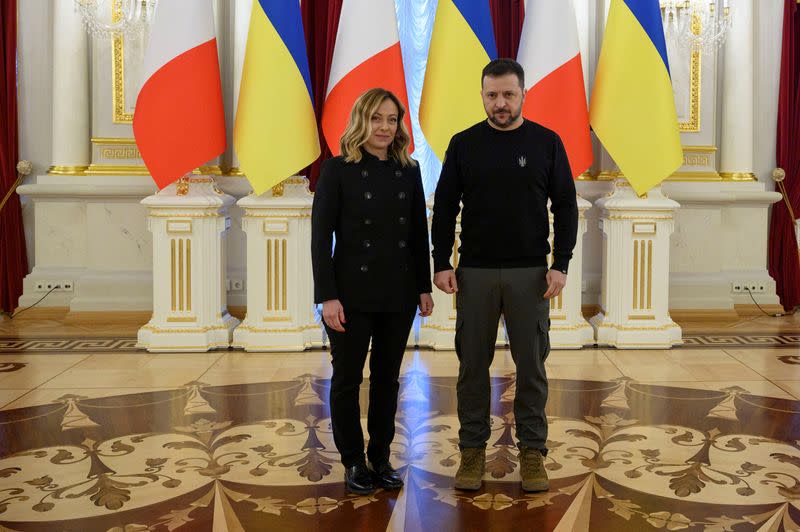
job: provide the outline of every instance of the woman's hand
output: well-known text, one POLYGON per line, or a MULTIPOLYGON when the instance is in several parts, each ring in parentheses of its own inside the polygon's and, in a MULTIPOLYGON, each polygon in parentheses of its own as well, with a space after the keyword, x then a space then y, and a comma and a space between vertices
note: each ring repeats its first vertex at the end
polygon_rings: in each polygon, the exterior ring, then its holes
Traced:
POLYGON ((419 309, 420 311, 419 315, 423 317, 427 317, 431 315, 434 307, 434 303, 432 297, 430 293, 424 293, 420 295, 419 309))
POLYGON ((332 300, 324 301, 322 312, 323 318, 326 324, 332 329, 339 332, 346 332, 342 324, 346 323, 343 307, 338 299, 332 300))

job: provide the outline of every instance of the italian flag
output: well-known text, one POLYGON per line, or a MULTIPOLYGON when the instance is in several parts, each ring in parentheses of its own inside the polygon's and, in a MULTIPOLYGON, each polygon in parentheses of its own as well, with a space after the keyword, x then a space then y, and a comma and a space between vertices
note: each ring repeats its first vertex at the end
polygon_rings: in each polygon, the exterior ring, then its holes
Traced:
MULTIPOLYGON (((353 104, 358 97, 371 88, 380 87, 393 92, 408 110, 403 120, 410 135, 411 133, 407 94, 396 17, 394 0, 343 0, 322 117, 322 129, 327 144, 334 155, 340 155, 339 140, 347 125, 353 104)), ((408 151, 414 151, 412 145, 408 151)))
POLYGON ((587 104, 576 19, 572 0, 528 0, 526 8, 517 60, 525 70, 527 95, 523 109, 523 116, 556 132, 561 138, 567 153, 573 177, 579 176, 591 166, 593 159, 587 104))
POLYGON ((225 120, 212 4, 212 0, 159 0, 154 15, 144 60, 143 83, 136 102, 133 124, 134 136, 143 160, 159 188, 163 188, 189 172, 220 155, 226 148, 225 120))

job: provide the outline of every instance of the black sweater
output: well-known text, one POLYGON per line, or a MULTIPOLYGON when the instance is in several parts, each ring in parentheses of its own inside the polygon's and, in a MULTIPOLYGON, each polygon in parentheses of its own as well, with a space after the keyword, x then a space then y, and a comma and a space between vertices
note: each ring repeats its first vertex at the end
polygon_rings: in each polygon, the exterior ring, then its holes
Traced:
POLYGON ((509 131, 499 131, 483 121, 455 135, 449 144, 436 190, 432 230, 434 268, 436 272, 451 269, 450 259, 453 251, 456 219, 462 203, 459 265, 466 267, 496 268, 546 266, 546 257, 550 253, 547 202, 549 197, 554 218, 554 260, 552 268, 566 273, 576 241, 578 215, 575 188, 566 153, 561 140, 556 133, 536 123, 526 120, 520 127, 509 131))

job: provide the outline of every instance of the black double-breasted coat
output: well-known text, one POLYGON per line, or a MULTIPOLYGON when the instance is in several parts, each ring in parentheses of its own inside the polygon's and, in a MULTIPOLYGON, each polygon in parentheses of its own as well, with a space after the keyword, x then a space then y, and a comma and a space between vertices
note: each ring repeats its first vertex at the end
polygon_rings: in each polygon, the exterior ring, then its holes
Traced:
POLYGON ((432 292, 431 281, 428 229, 424 194, 419 166, 403 166, 392 158, 383 161, 363 150, 359 163, 348 163, 341 157, 331 158, 323 164, 313 203, 311 237, 315 303, 338 299, 345 309, 366 312, 397 312, 419 303, 419 294, 432 292))

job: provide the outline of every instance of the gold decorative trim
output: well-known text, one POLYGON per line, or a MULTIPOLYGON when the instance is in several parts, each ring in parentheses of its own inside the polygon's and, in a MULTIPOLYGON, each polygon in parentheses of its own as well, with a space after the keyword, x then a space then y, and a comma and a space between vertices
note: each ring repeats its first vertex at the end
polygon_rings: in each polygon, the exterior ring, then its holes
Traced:
POLYGON ((704 182, 713 181, 722 181, 720 174, 716 172, 701 171, 699 172, 675 172, 666 180, 671 181, 682 182, 700 181, 704 182))
POLYGON ((196 322, 197 320, 196 316, 187 316, 185 317, 167 317, 166 320, 167 322, 180 323, 189 323, 196 322))
POLYGON ((260 328, 249 325, 242 325, 237 328, 241 330, 256 333, 283 333, 302 332, 306 330, 318 329, 321 325, 314 324, 312 325, 307 325, 290 328, 283 328, 279 329, 271 328, 260 328))
POLYGON ((593 181, 597 180, 597 177, 592 175, 590 172, 586 171, 581 174, 574 179, 577 181, 593 181))
POLYGON ((244 177, 245 175, 239 167, 231 167, 222 174, 226 176, 244 177))
POLYGON ((106 137, 93 137, 90 139, 92 144, 103 144, 126 145, 135 145, 136 143, 135 138, 128 138, 106 137))
POLYGON ((259 211, 261 210, 246 210, 243 216, 245 218, 273 218, 277 219, 292 218, 311 218, 311 212, 298 214, 294 213, 278 214, 261 214, 259 211))
MULTIPOLYGON (((601 171, 596 178, 599 181, 612 181, 618 178, 624 177, 621 171, 601 171)), ((628 185, 627 182, 621 185, 624 186, 628 185)))
POLYGON ((743 181, 747 182, 758 181, 758 180, 754 173, 750 172, 720 172, 720 176, 723 181, 743 181))
POLYGON ((630 320, 656 320, 655 316, 651 315, 629 315, 628 318, 630 320))
MULTIPOLYGON (((680 327, 676 324, 669 324, 660 326, 652 327, 642 327, 621 325, 613 323, 602 323, 597 327, 601 328, 605 327, 619 330, 628 331, 662 331, 680 327)), ((661 341, 651 345, 662 345, 661 341)), ((643 342, 638 342, 636 343, 643 344, 643 342)))
POLYGON ((202 166, 196 169, 192 173, 195 175, 214 175, 219 176, 223 175, 220 165, 212 165, 210 166, 202 166))
POLYGON ((186 289, 187 293, 187 311, 192 311, 192 280, 191 257, 191 239, 187 238, 186 241, 186 271, 187 285, 186 289))
POLYGON ((688 121, 679 123, 679 130, 682 132, 699 132, 701 128, 701 119, 700 115, 701 103, 701 89, 702 59, 701 52, 696 51, 692 53, 690 65, 690 115, 688 121))
POLYGON ((210 211, 198 213, 188 212, 183 213, 169 212, 155 212, 151 211, 147 216, 158 218, 187 218, 192 219, 197 218, 222 217, 222 215, 215 211, 210 211))
POLYGON ((171 278, 171 309, 173 312, 177 310, 176 279, 176 240, 172 238, 170 242, 171 248, 171 278))
POLYGON ((686 151, 702 153, 716 153, 718 150, 717 146, 703 145, 685 145, 682 150, 686 151))
MULTIPOLYGON (((229 328, 224 325, 219 325, 200 327, 172 328, 163 328, 150 325, 146 325, 140 329, 152 331, 153 333, 162 334, 185 333, 203 333, 215 330, 226 330, 229 328)), ((176 346, 167 346, 171 348, 176 346)), ((227 345, 227 343, 223 345, 227 345)))
MULTIPOLYGON (((641 216, 633 215, 611 215, 606 218, 612 220, 672 220, 674 216, 649 216, 645 215, 641 216)), ((653 212, 663 212, 661 211, 650 211, 653 212)))
POLYGON ((420 327, 422 328, 426 328, 436 330, 436 331, 451 332, 455 331, 455 327, 441 326, 433 324, 424 324, 420 327))
MULTIPOLYGON (((133 120, 133 114, 125 112, 125 106, 124 63, 124 36, 116 35, 112 41, 112 97, 113 123, 122 124, 131 124, 133 120)), ((118 23, 122 16, 122 0, 112 0, 112 23, 118 23)))
POLYGON ((272 239, 268 239, 266 242, 266 297, 267 301, 266 310, 271 311, 273 310, 272 303, 272 288, 271 279, 272 273, 271 269, 272 259, 272 239))
POLYGON ((96 164, 92 163, 86 171, 86 175, 98 175, 121 176, 151 176, 146 166, 142 165, 122 165, 96 164))
POLYGON ((89 168, 89 166, 68 166, 54 165, 49 168, 47 173, 51 175, 86 176, 89 168))
POLYGON ((288 321, 291 322, 293 317, 289 316, 266 316, 261 320, 264 322, 284 322, 288 321))

